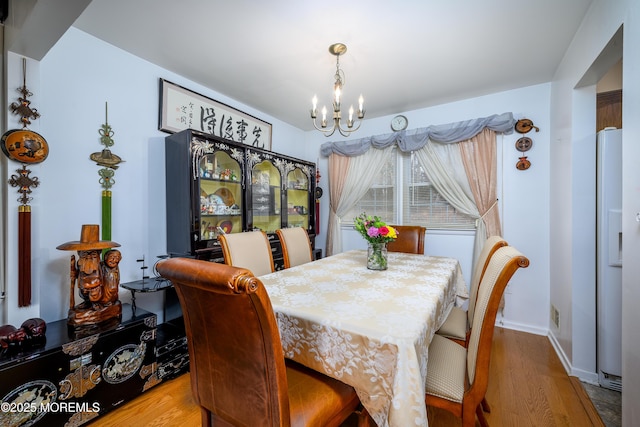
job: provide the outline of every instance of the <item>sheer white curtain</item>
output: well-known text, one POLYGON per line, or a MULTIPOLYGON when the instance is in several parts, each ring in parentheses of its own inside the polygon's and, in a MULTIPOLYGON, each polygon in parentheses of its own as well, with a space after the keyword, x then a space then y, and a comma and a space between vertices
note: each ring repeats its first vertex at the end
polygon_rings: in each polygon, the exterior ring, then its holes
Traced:
POLYGON ((336 215, 331 217, 335 222, 328 227, 329 231, 332 235, 328 237, 327 241, 331 243, 331 247, 327 247, 327 255, 329 255, 342 252, 341 229, 340 230, 341 217, 349 211, 369 189, 378 173, 392 153, 393 145, 383 149, 371 149, 359 156, 351 158, 347 175, 341 197, 336 206, 336 215))
MULTIPOLYGON (((474 263, 486 239, 487 230, 484 218, 480 216, 479 210, 469 184, 469 178, 465 175, 462 159, 459 152, 453 152, 460 150, 460 142, 467 141, 486 129, 505 134, 513 133, 515 121, 511 112, 486 117, 441 125, 436 125, 389 134, 367 137, 357 140, 330 142, 324 143, 321 147, 322 156, 338 155, 358 159, 369 153, 380 154, 380 151, 396 145, 401 152, 416 152, 431 181, 442 196, 459 211, 476 218, 476 232, 474 250, 474 263)), ((479 206, 484 212, 484 216, 491 215, 490 232, 500 232, 498 212, 495 208, 497 199, 493 196, 488 206, 479 206)), ((327 250, 328 254, 340 252, 342 246, 339 240, 339 219, 335 218, 338 227, 333 227, 334 233, 333 246, 328 239, 327 250)), ((342 215, 353 205, 356 194, 345 187, 342 198, 349 198, 351 206, 340 204, 342 215)), ((365 186, 370 184, 372 179, 366 181, 359 176, 350 175, 345 185, 365 186)), ((483 174, 482 187, 495 188, 495 173, 483 174)), ((376 170, 371 163, 365 163, 360 170, 374 174, 376 170)), ((484 144, 492 144, 491 149, 495 152, 495 136, 492 140, 483 138, 484 144)), ((491 159, 491 167, 495 172, 495 155, 491 159)), ((476 169, 473 173, 476 180, 479 175, 476 169)), ((356 197, 361 197, 365 192, 360 192, 356 197)))
POLYGON ((430 141, 425 146, 415 152, 429 179, 440 195, 444 198, 457 210, 476 219, 476 230, 473 260, 475 261, 486 239, 486 228, 484 222, 480 218, 480 214, 475 202, 467 177, 458 144, 443 144, 430 141))

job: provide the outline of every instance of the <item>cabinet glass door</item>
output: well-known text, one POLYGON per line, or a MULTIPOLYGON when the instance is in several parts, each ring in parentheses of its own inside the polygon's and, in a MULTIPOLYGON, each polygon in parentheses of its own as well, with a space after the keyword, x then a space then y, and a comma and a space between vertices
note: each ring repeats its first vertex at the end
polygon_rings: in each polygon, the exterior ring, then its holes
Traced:
POLYGON ((243 206, 241 172, 240 164, 227 153, 223 151, 217 151, 213 153, 204 155, 199 163, 200 187, 200 236, 203 241, 216 239, 221 232, 228 233, 243 232, 242 218, 243 206))
POLYGON ((287 199, 286 222, 289 227, 302 227, 309 230, 310 206, 310 189, 308 177, 301 169, 296 167, 287 174, 287 199))
POLYGON ((279 171, 270 161, 264 160, 253 167, 251 173, 251 197, 252 227, 255 229, 260 229, 268 233, 274 233, 276 229, 281 228, 281 180, 279 171))

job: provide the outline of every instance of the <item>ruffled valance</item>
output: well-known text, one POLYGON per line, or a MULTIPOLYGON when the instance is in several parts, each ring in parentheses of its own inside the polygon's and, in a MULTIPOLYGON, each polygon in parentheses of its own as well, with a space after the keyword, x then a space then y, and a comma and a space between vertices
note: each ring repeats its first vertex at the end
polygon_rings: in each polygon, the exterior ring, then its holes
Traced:
POLYGON ((493 130, 498 133, 509 134, 513 132, 515 121, 511 112, 501 114, 497 114, 487 117, 441 125, 434 125, 423 128, 408 130, 376 136, 371 136, 356 140, 331 142, 324 143, 321 147, 322 156, 327 157, 333 153, 349 157, 362 155, 371 148, 383 149, 396 143, 401 151, 406 152, 420 150, 429 140, 441 143, 454 143, 470 139, 486 128, 493 130))

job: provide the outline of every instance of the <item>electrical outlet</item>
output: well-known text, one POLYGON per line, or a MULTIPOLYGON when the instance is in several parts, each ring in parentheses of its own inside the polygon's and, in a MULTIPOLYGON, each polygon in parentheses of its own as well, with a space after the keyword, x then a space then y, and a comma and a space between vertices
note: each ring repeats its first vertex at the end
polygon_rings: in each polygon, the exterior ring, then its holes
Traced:
POLYGON ((557 329, 559 329, 559 312, 556 307, 552 304, 551 303, 550 311, 550 315, 552 322, 557 329))

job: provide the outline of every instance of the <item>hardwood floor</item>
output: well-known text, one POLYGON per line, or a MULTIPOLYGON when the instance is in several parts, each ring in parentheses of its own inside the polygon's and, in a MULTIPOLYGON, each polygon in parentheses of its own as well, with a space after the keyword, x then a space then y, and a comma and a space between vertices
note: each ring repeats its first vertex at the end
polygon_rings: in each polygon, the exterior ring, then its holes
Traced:
MULTIPOLYGON (((485 416, 491 427, 561 426, 604 426, 578 379, 567 375, 547 337, 499 328, 495 329, 491 365, 491 375, 487 395, 492 411, 485 416)), ((191 396, 189 377, 188 373, 177 378, 158 385, 137 398, 91 423, 91 427, 136 426, 200 426, 200 413, 191 396)), ((429 427, 447 427, 460 426, 460 421, 448 412, 428 407, 429 427)))

